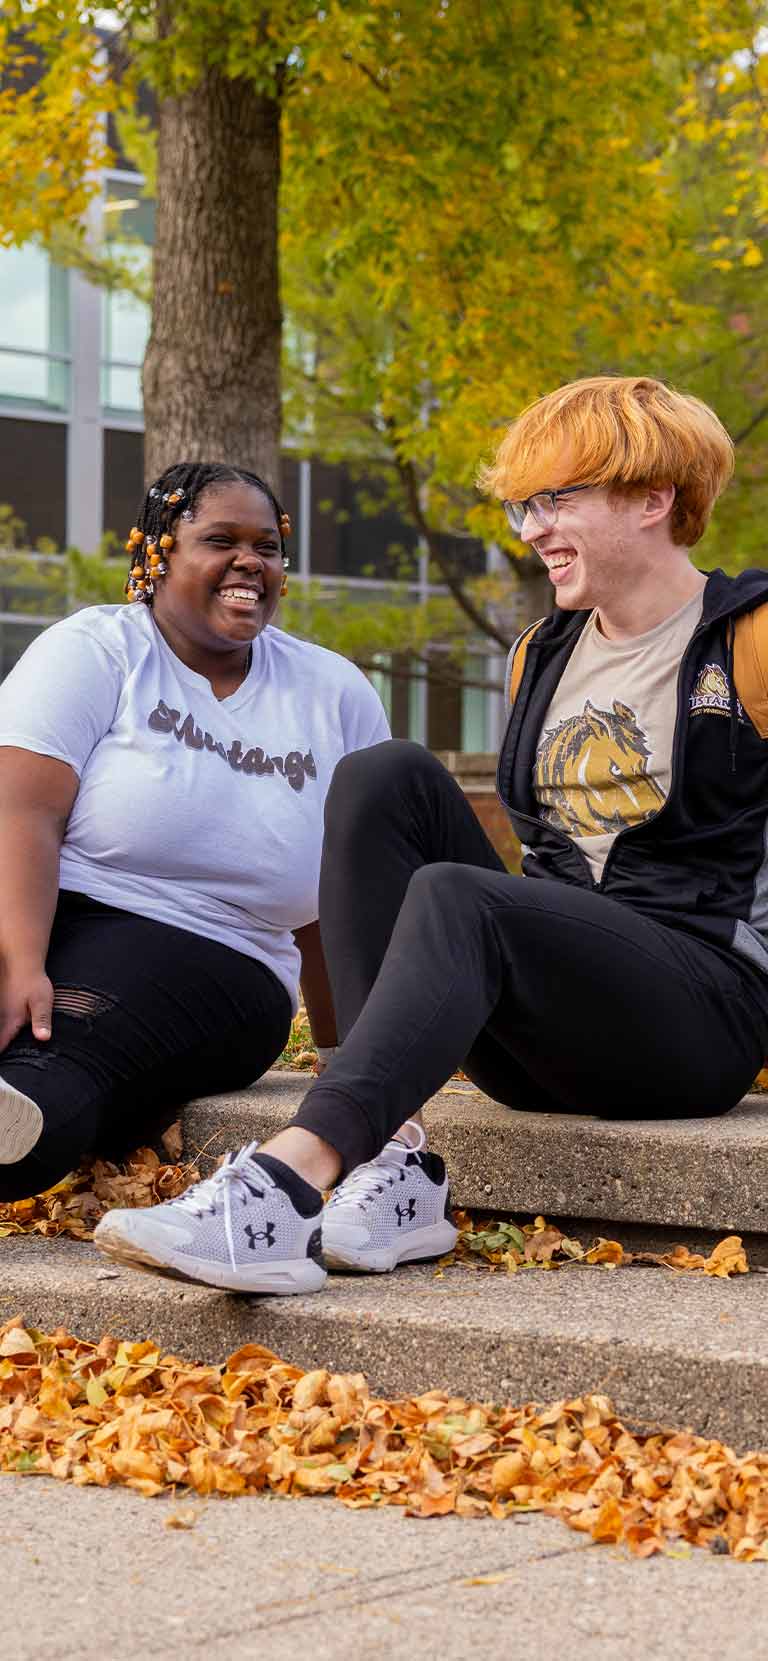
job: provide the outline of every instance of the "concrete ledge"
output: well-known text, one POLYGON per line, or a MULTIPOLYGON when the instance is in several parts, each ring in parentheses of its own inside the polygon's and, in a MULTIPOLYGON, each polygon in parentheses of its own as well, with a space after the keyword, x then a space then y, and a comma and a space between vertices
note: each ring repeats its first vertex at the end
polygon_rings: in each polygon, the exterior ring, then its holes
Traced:
MULTIPOLYGON (((426 1109, 431 1145, 447 1160, 454 1204, 494 1210, 634 1222, 683 1228, 768 1234, 768 1095, 748 1095, 735 1111, 719 1119, 612 1122, 584 1116, 537 1114, 508 1110, 467 1085, 456 1085, 432 1098, 426 1109)), ((246 1093, 200 1099, 184 1109, 185 1141, 188 1151, 215 1155, 254 1138, 263 1140, 290 1119, 312 1080, 296 1073, 273 1071, 246 1093)))
POLYGON ((547 1400, 590 1391, 608 1392, 629 1419, 690 1426, 699 1433, 723 1438, 741 1447, 768 1446, 768 1278, 759 1274, 730 1282, 681 1276, 655 1269, 531 1271, 510 1277, 455 1267, 437 1279, 433 1265, 409 1266, 391 1276, 331 1277, 322 1293, 302 1298, 248 1299, 109 1265, 90 1245, 20 1236, 0 1243, 0 1319, 21 1312, 30 1323, 50 1331, 62 1322, 82 1337, 150 1338, 191 1360, 219 1361, 244 1341, 262 1342, 296 1364, 366 1372, 374 1389, 392 1395, 442 1386, 475 1399, 547 1400))

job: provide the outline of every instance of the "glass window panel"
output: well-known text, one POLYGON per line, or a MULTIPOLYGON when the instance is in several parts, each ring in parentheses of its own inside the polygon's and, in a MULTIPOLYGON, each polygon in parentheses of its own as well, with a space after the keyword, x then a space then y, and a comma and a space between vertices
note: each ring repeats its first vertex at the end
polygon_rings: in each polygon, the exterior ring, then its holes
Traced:
POLYGON ((137 241, 151 248, 154 244, 155 205, 153 200, 141 194, 142 188, 141 183, 114 178, 107 178, 104 212, 105 235, 108 241, 137 241))
POLYGON ((105 296, 104 316, 105 324, 104 356, 107 361, 116 360, 125 363, 142 365, 149 329, 149 308, 130 294, 114 292, 105 296))
MULTIPOLYGON (((150 318, 148 306, 128 292, 110 292, 104 296, 103 319, 103 356, 105 363, 103 402, 108 408, 141 411, 140 371, 149 332, 150 318), (114 364, 135 365, 135 370, 113 367, 114 364)), ((104 207, 105 235, 111 252, 125 261, 139 274, 147 271, 151 263, 154 234, 154 203, 141 195, 141 187, 136 182, 114 179, 108 179, 104 207)))
POLYGON ((140 412, 142 408, 141 383, 141 368, 117 368, 107 364, 103 370, 102 399, 104 405, 111 409, 133 412, 140 412))
POLYGON ((42 351, 49 350, 49 285, 48 276, 49 260, 44 252, 32 246, 0 249, 0 344, 42 351))
POLYGON ((368 672, 368 678, 381 700, 388 720, 391 724, 392 712, 392 678, 387 672, 391 665, 391 658, 389 653, 378 653, 374 655, 373 661, 378 667, 368 672))
POLYGON ((54 266, 44 251, 32 245, 26 245, 20 248, 0 248, 0 344, 37 351, 67 353, 69 348, 68 303, 68 284, 66 271, 54 266))
MULTIPOLYGON (((462 688, 462 722, 461 745, 462 751, 478 753, 486 750, 486 694, 481 687, 466 687, 462 688)), ((486 679, 486 660, 480 656, 469 656, 466 661, 465 673, 467 677, 476 680, 486 679)))
POLYGON ((69 377, 67 364, 34 357, 33 353, 54 353, 67 356, 69 348, 69 289, 67 272, 53 265, 45 251, 30 245, 19 248, 0 249, 0 397, 65 408, 68 400, 69 377), (3 351, 3 347, 16 349, 3 351))
POLYGON ((4 678, 14 666, 33 639, 41 632, 39 624, 28 624, 3 622, 0 626, 0 679, 4 678))
POLYGON ((60 364, 43 357, 29 357, 4 351, 0 346, 0 399, 20 401, 63 409, 67 406, 68 394, 69 368, 67 364, 60 364))

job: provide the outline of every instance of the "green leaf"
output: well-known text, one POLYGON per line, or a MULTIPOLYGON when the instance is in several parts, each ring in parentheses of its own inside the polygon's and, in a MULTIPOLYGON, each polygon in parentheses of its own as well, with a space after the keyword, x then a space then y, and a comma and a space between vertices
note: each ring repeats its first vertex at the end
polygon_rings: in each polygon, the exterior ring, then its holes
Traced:
POLYGON ((30 1471, 34 1469, 39 1458, 39 1452, 35 1450, 26 1450, 19 1455, 15 1463, 15 1469, 20 1472, 30 1471))

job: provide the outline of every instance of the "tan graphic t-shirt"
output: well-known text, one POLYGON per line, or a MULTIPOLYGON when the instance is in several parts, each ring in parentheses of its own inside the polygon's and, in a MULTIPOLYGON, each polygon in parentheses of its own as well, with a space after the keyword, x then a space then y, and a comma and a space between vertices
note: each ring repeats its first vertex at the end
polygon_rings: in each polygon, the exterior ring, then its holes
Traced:
POLYGON ((680 661, 702 614, 703 590, 651 631, 626 642, 613 642, 598 630, 595 611, 588 620, 547 711, 537 749, 533 783, 540 818, 571 836, 587 858, 595 880, 599 882, 610 847, 618 833, 653 816, 663 805, 669 792, 680 661))

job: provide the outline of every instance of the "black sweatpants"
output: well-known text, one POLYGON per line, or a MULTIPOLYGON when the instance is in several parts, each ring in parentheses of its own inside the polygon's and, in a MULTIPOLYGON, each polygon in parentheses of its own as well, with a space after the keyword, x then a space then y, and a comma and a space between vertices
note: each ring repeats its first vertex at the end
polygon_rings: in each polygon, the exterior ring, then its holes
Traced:
POLYGON ((295 1123, 315 1132, 340 1153, 346 1170, 376 1155, 390 1135, 461 1066, 488 1095, 511 1107, 630 1119, 723 1114, 737 1103, 762 1065, 768 1042, 768 980, 739 959, 597 892, 548 879, 522 878, 508 874, 454 780, 431 754, 415 744, 392 741, 345 757, 336 769, 326 806, 326 831, 320 890, 320 920, 342 1047, 301 1105, 295 1123))
POLYGON ((263 1073, 283 1050, 290 1029, 291 1011, 287 989, 265 965, 218 942, 96 902, 78 893, 60 892, 45 969, 55 989, 51 1040, 41 1043, 26 1025, 0 1055, 0 1076, 38 1103, 44 1118, 43 1134, 30 1155, 14 1165, 0 1165, 0 1202, 31 1196, 61 1179, 89 1152, 117 1155, 136 1146, 189 1097, 245 1087, 263 1073))

